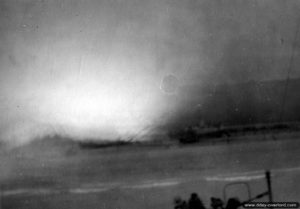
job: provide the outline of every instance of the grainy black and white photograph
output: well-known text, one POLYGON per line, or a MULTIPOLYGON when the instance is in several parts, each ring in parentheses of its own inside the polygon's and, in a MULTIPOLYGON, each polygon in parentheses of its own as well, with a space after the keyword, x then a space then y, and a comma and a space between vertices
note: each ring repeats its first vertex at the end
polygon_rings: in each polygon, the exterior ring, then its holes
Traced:
POLYGON ((299 208, 300 191, 300 0, 52 0, 0 0, 0 209, 192 209, 299 208))

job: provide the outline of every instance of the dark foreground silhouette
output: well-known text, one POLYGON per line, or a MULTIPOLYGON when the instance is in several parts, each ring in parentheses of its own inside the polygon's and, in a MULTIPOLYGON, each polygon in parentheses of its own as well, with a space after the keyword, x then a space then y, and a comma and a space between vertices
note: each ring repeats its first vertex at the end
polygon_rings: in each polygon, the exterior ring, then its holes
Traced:
MULTIPOLYGON (((184 200, 180 197, 176 197, 174 200, 174 205, 175 203, 174 209, 206 209, 197 193, 192 193, 188 201, 188 202, 184 200)), ((238 209, 242 204, 239 200, 238 198, 230 198, 227 202, 226 207, 224 207, 224 202, 219 198, 211 197, 211 204, 210 202, 211 209, 238 209)))

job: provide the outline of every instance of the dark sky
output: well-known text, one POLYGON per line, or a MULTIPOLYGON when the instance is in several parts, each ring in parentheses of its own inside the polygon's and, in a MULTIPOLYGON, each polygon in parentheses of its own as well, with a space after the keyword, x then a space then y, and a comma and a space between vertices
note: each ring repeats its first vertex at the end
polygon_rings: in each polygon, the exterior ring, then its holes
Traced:
POLYGON ((141 133, 163 118, 169 108, 169 102, 160 88, 163 77, 171 74, 177 77, 180 85, 197 84, 245 82, 251 80, 261 80, 284 79, 287 74, 287 70, 293 47, 295 44, 295 58, 292 66, 291 77, 299 77, 299 48, 300 40, 294 41, 300 14, 300 1, 272 0, 257 1, 217 0, 168 0, 52 0, 46 1, 20 0, 1 0, 0 5, 0 90, 1 112, 0 121, 1 139, 8 141, 26 141, 34 137, 55 133, 65 134, 77 138, 93 137, 98 138, 116 138, 141 133))

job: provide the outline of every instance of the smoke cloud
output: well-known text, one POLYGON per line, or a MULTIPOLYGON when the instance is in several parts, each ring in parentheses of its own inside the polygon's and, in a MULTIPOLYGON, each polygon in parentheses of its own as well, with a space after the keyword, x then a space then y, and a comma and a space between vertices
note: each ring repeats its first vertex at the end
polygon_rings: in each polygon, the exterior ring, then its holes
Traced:
MULTIPOLYGON (((134 1, 105 1, 72 1, 68 0, 52 1, 17 1, 5 0, 0 2, 0 90, 1 112, 0 121, 1 139, 5 141, 23 142, 46 135, 59 134, 70 136, 77 139, 91 138, 98 139, 120 139, 147 132, 150 128, 167 121, 167 116, 181 99, 164 93, 160 88, 164 76, 174 75, 181 86, 190 84, 227 83, 256 80, 280 79, 286 77, 286 67, 289 61, 299 18, 298 14, 300 3, 296 1, 213 1, 198 1, 194 0, 184 1, 134 1)), ((296 59, 292 66, 296 69, 300 63, 296 59)), ((295 77, 299 76, 299 71, 294 70, 291 75, 295 77)), ((296 56, 299 56, 299 47, 296 47, 296 56)))

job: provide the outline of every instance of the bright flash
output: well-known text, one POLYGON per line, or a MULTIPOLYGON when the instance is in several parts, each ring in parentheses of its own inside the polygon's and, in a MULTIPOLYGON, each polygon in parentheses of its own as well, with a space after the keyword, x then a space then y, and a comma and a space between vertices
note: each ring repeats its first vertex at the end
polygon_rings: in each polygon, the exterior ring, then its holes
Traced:
POLYGON ((121 83, 114 83, 113 81, 99 82, 99 80, 88 78, 88 82, 78 81, 74 79, 62 84, 55 89, 51 91, 50 100, 45 104, 51 112, 47 116, 51 115, 54 123, 65 124, 75 129, 74 132, 78 135, 93 137, 95 133, 103 138, 110 139, 127 137, 137 134, 147 127, 155 116, 157 106, 153 105, 153 101, 156 99, 156 95, 144 86, 140 86, 128 85, 128 81, 121 83))

